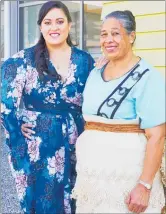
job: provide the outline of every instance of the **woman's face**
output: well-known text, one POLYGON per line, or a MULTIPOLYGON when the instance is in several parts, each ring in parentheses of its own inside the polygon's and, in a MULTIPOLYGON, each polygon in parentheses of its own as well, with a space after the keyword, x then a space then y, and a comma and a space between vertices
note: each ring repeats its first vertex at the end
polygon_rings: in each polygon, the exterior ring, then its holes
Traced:
POLYGON ((60 45, 66 43, 66 40, 67 38, 71 27, 71 23, 68 23, 68 22, 67 18, 62 9, 54 8, 48 12, 42 21, 40 28, 42 34, 45 40, 47 45, 60 45))
POLYGON ((100 38, 100 44, 105 56, 109 59, 111 60, 123 58, 129 51, 132 51, 132 44, 134 41, 135 36, 135 32, 132 32, 129 36, 121 23, 121 22, 114 18, 109 18, 105 20, 102 26, 100 38))

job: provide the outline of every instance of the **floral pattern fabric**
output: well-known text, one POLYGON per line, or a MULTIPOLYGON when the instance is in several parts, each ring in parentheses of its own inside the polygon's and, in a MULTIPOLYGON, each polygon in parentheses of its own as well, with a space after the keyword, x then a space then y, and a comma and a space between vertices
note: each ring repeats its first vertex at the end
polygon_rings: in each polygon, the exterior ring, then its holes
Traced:
MULTIPOLYGON (((15 178, 17 192, 21 207, 24 213, 48 214, 75 213, 75 201, 71 199, 71 192, 75 183, 76 174, 75 167, 76 162, 75 151, 75 143, 78 136, 83 130, 83 118, 80 110, 82 105, 82 93, 89 73, 93 68, 94 59, 89 54, 72 46, 72 51, 68 73, 66 80, 56 80, 45 74, 45 81, 41 80, 35 67, 34 52, 34 47, 20 51, 2 64, 2 101, 1 110, 3 125, 5 129, 6 137, 6 142, 10 150, 9 159, 13 177, 15 178), (30 139, 25 138, 21 132, 21 123, 31 123, 35 132, 30 139), (24 104, 20 112, 20 103, 24 104)), ((49 60, 48 64, 50 72, 57 72, 49 60)))

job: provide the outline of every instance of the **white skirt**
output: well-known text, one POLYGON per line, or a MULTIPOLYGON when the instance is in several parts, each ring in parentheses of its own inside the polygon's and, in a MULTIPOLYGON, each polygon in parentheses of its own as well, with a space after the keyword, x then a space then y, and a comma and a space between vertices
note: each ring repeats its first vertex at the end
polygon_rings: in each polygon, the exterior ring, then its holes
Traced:
MULTIPOLYGON (((108 132, 93 130, 85 130, 80 136, 77 141, 76 145, 77 167, 76 165, 77 174, 77 178, 75 187, 73 191, 72 197, 76 199, 77 203, 76 213, 131 213, 128 209, 125 203, 125 200, 127 196, 137 183, 142 171, 147 140, 144 134, 132 133, 120 133, 108 132)), ((160 213, 165 204, 164 190, 162 185, 160 172, 158 171, 155 177, 148 207, 144 213, 160 213)), ((84 116, 86 121, 92 121, 108 123, 126 123, 138 124, 137 120, 130 121, 118 120, 107 120, 107 119, 94 116, 84 116)))

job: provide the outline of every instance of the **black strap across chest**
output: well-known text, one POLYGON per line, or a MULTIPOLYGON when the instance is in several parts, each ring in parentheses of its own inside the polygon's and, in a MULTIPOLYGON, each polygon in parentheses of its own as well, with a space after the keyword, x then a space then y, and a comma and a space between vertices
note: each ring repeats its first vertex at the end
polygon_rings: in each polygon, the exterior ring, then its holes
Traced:
POLYGON ((123 101, 127 96, 131 90, 136 84, 143 76, 149 69, 140 69, 140 65, 138 63, 130 72, 127 76, 112 92, 102 103, 99 107, 97 113, 98 116, 107 117, 105 118, 113 119, 116 112, 120 106, 123 101), (105 113, 108 112, 109 112, 109 115, 105 113), (109 111, 108 110, 109 107, 109 111))

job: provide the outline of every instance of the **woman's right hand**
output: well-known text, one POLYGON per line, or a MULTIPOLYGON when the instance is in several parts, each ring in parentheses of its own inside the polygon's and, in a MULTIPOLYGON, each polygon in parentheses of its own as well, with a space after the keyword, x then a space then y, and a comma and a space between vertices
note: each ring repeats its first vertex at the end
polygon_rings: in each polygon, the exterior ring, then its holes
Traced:
POLYGON ((104 56, 100 56, 102 57, 99 57, 95 63, 96 64, 94 64, 97 69, 100 69, 110 61, 104 56))
POLYGON ((35 127, 31 124, 25 123, 21 125, 21 131, 23 135, 27 138, 31 140, 31 134, 35 134, 35 133, 31 128, 35 127))

